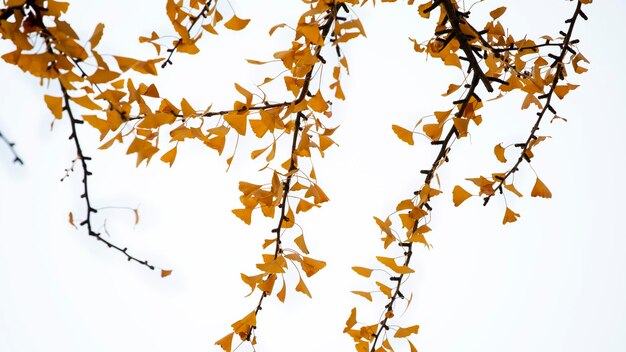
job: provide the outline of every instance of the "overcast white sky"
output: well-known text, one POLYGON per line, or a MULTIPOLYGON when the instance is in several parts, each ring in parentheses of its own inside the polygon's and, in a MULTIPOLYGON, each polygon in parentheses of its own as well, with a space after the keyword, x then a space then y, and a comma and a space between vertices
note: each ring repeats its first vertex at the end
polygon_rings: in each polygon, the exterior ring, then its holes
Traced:
MULTIPOLYGON (((98 152, 97 134, 85 131, 87 155, 94 157, 91 191, 96 206, 139 206, 141 221, 135 228, 131 211, 111 209, 98 212, 100 225, 105 217, 112 241, 175 273, 166 280, 121 256, 68 225, 67 213, 82 214, 79 173, 59 183, 74 154, 66 118, 50 130, 51 117, 41 96, 50 92, 12 66, 0 65, 0 130, 15 143, 26 165, 14 165, 6 145, 0 146, 0 351, 218 351, 213 342, 229 332, 230 324, 254 308, 258 297, 244 298, 248 291, 238 273, 254 274, 262 243, 275 222, 255 217, 252 227, 243 224, 229 212, 238 206, 238 180, 265 182, 270 176, 255 171, 264 165, 250 162, 244 156, 253 146, 246 144, 226 175, 224 158, 193 142, 179 147, 179 156, 172 169, 154 159, 149 167, 134 168, 135 157, 126 156, 124 147, 98 152)), ((415 296, 402 322, 422 325, 414 341, 420 351, 626 351, 626 231, 623 227, 624 209, 625 131, 623 49, 620 41, 626 2, 607 0, 585 8, 591 21, 578 23, 575 32, 584 55, 592 62, 589 73, 571 79, 582 86, 554 106, 570 122, 547 125, 541 132, 554 137, 536 149, 533 167, 552 191, 553 199, 508 198, 509 206, 521 214, 520 221, 503 227, 504 200, 494 198, 486 208, 479 199, 470 199, 457 209, 452 205, 450 191, 465 178, 501 170, 492 153, 494 144, 521 142, 534 122, 535 111, 520 111, 521 96, 513 96, 487 105, 483 113, 484 123, 468 138, 455 143, 450 162, 440 170, 442 185, 447 194, 435 200, 430 238, 433 250, 417 249, 409 286, 415 296)), ((374 305, 351 294, 350 290, 374 290, 373 284, 351 272, 351 265, 375 266, 375 255, 384 255, 372 216, 384 217, 424 181, 419 171, 431 163, 436 151, 420 138, 412 148, 395 138, 390 124, 407 126, 435 110, 448 110, 452 100, 440 96, 450 82, 458 82, 458 72, 413 52, 409 37, 428 40, 434 25, 400 3, 357 10, 368 35, 345 46, 352 75, 342 81, 348 100, 334 103, 332 123, 342 125, 335 135, 340 148, 330 148, 325 159, 316 158, 316 173, 332 202, 299 218, 313 257, 327 261, 328 267, 307 282, 314 299, 288 292, 286 304, 270 299, 259 316, 258 352, 352 350, 352 340, 341 332, 352 306, 359 306, 364 324, 374 322, 385 303, 374 305)), ((296 21, 302 6, 285 1, 233 1, 239 17, 253 19, 246 31, 202 38, 200 57, 178 55, 157 81, 162 94, 177 102, 183 94, 195 106, 228 107, 236 97, 233 81, 249 87, 279 68, 247 65, 244 58, 267 59, 291 40, 288 31, 270 38, 265 34, 273 24, 296 21)), ((108 1, 74 1, 68 17, 82 37, 88 39, 97 20, 107 25, 100 52, 152 56, 152 48, 137 45, 137 37, 151 32, 172 33, 164 12, 164 1, 108 1)), ((474 6, 472 19, 478 24, 491 9, 504 5, 510 8, 501 20, 518 36, 558 35, 576 5, 570 1, 488 1, 474 6)), ((535 174, 525 165, 517 176, 519 187, 529 194, 535 174)))

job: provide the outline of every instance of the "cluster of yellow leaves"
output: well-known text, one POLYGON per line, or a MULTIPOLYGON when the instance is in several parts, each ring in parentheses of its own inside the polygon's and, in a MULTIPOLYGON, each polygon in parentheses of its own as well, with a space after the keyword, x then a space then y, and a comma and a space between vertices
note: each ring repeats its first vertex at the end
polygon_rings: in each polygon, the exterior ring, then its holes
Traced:
MULTIPOLYGON (((396 207, 396 213, 405 231, 405 235, 401 239, 396 231, 392 229, 391 217, 387 217, 384 221, 377 217, 373 217, 383 235, 381 239, 386 250, 391 243, 396 243, 401 247, 409 246, 413 243, 422 243, 426 248, 430 246, 425 238, 424 234, 432 230, 427 225, 427 220, 430 210, 429 202, 442 192, 437 189, 431 188, 430 184, 425 183, 412 199, 401 200, 396 207)), ((399 291, 399 287, 391 287, 379 281, 374 280, 377 289, 369 291, 351 291, 355 294, 373 302, 372 293, 380 293, 389 300, 383 320, 371 325, 363 325, 355 329, 356 321, 356 309, 354 307, 343 331, 353 338, 356 350, 365 352, 374 347, 378 351, 393 351, 390 341, 386 337, 380 340, 381 346, 377 347, 370 344, 378 341, 375 335, 382 324, 387 327, 386 320, 394 317, 393 310, 396 297, 404 297, 399 291)), ((404 263, 399 264, 396 258, 381 256, 375 257, 386 269, 374 269, 356 266, 351 268, 358 274, 369 279, 375 270, 387 273, 390 279, 400 282, 404 276, 415 272, 407 265, 409 252, 404 252, 404 263), (391 273, 386 271, 391 269, 391 273)), ((406 338, 412 352, 417 350, 407 337, 418 332, 418 325, 405 328, 401 327, 396 330, 393 338, 406 338)))
MULTIPOLYGON (((239 188, 242 193, 240 200, 244 208, 232 210, 234 214, 247 224, 251 223, 252 212, 256 209, 260 209, 263 215, 267 217, 274 217, 276 210, 281 203, 284 195, 286 178, 295 175, 296 170, 286 174, 280 174, 276 171, 273 172, 271 184, 266 186, 245 182, 239 182, 239 188)), ((297 177, 297 181, 289 187, 290 197, 297 198, 297 202, 294 215, 294 209, 287 203, 286 218, 283 224, 283 228, 290 228, 294 226, 295 214, 308 211, 314 207, 318 207, 329 199, 319 185, 315 182, 314 177, 297 177), (299 194, 302 196, 295 196, 294 192, 299 194)))
MULTIPOLYGON (((357 323, 357 308, 352 308, 351 313, 346 322, 346 325, 343 331, 345 333, 352 337, 355 344, 355 348, 357 352, 369 352, 371 348, 375 348, 377 346, 372 346, 379 328, 379 324, 367 325, 357 323)), ((417 352, 416 348, 408 338, 410 336, 419 332, 419 325, 412 325, 414 326, 402 327, 396 327, 393 336, 395 338, 404 338, 408 344, 411 352, 417 352)), ((374 350, 378 352, 394 351, 394 350, 389 339, 386 334, 385 337, 380 339, 381 345, 374 350)), ((389 317, 393 317, 393 313, 389 312, 385 315, 389 317)))
MULTIPOLYGON (((181 0, 177 1, 171 0, 167 0, 166 7, 166 14, 178 36, 171 44, 174 50, 179 52, 193 55, 200 51, 196 43, 202 37, 203 31, 198 32, 195 36, 191 36, 191 29, 199 23, 202 28, 207 32, 214 35, 218 34, 216 27, 224 18, 222 14, 218 9, 218 0, 207 1, 203 0, 181 0)), ((250 21, 249 19, 242 19, 234 15, 223 24, 225 28, 236 31, 244 29, 250 21)), ((158 54, 160 54, 162 45, 160 41, 161 37, 156 32, 152 32, 150 37, 139 37, 140 43, 149 43, 153 45, 158 54)))
MULTIPOLYGON (((498 191, 502 192, 502 188, 519 197, 524 196, 516 188, 513 183, 506 183, 506 174, 502 173, 495 173, 489 178, 482 176, 478 178, 468 178, 467 180, 472 182, 475 186, 479 188, 478 192, 478 196, 485 196, 490 197, 495 195, 497 190, 498 191)), ((551 198, 552 194, 546 185, 537 177, 533 188, 530 193, 531 197, 551 198)), ((460 186, 454 186, 453 195, 453 202, 457 207, 467 199, 474 195, 468 192, 460 186)), ((507 206, 503 220, 503 224, 510 222, 515 222, 520 215, 514 212, 507 206)))

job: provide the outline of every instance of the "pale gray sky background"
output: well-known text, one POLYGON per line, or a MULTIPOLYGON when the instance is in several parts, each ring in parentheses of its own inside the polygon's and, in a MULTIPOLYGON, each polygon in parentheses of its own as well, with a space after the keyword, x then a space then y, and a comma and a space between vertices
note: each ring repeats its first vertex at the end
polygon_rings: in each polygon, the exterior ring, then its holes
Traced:
MULTIPOLYGON (((51 92, 13 67, 3 64, 0 110, 0 130, 15 142, 26 166, 11 165, 12 156, 4 144, 0 148, 0 352, 53 351, 218 351, 213 342, 229 332, 230 325, 252 309, 259 297, 243 298, 248 292, 238 273, 252 274, 274 222, 256 216, 251 227, 242 223, 229 212, 239 204, 238 180, 266 182, 271 175, 255 171, 264 165, 246 160, 253 145, 244 143, 228 175, 223 157, 196 143, 180 145, 178 158, 171 170, 155 158, 148 167, 134 168, 135 158, 119 147, 97 152, 97 135, 83 127, 87 154, 93 157, 91 191, 95 206, 139 206, 141 221, 135 228, 131 211, 100 210, 97 224, 106 219, 112 240, 157 265, 175 270, 167 280, 133 263, 67 224, 69 210, 81 219, 80 172, 59 183, 74 154, 66 118, 49 131, 52 118, 41 96, 51 92)), ((624 153, 624 49, 620 41, 626 4, 618 0, 598 1, 585 9, 591 21, 579 23, 574 31, 583 53, 591 62, 589 73, 570 79, 582 86, 554 106, 570 122, 547 125, 540 132, 554 137, 537 148, 533 167, 552 192, 552 200, 508 197, 509 206, 522 215, 518 222, 503 227, 504 200, 498 196, 485 208, 480 199, 471 199, 456 209, 451 202, 451 189, 465 178, 502 170, 492 153, 494 144, 523 141, 536 116, 533 110, 519 111, 522 97, 513 95, 490 104, 483 111, 484 124, 454 145, 450 163, 439 171, 445 195, 433 202, 431 250, 417 249, 413 266, 416 271, 406 285, 415 295, 402 323, 422 325, 414 341, 420 351, 613 351, 626 351, 626 231, 623 227, 625 190, 622 181, 626 163, 624 153)), ((436 110, 448 110, 451 99, 439 96, 450 83, 459 81, 458 71, 414 52, 407 37, 428 40, 435 25, 401 3, 356 9, 369 36, 345 47, 352 75, 342 81, 348 100, 334 103, 332 123, 342 125, 335 135, 340 147, 330 148, 325 159, 314 158, 319 180, 332 202, 299 217, 313 257, 327 261, 328 267, 307 282, 314 299, 290 292, 284 305, 271 298, 259 316, 258 351, 350 351, 353 341, 341 333, 352 306, 359 306, 362 323, 374 323, 384 303, 374 305, 348 292, 352 290, 374 290, 372 283, 352 273, 351 265, 376 266, 375 256, 384 254, 372 216, 385 217, 424 180, 418 171, 431 163, 436 150, 420 137, 411 148, 394 137, 390 124, 408 126, 436 110)), ((200 39, 200 56, 175 55, 173 64, 156 79, 162 94, 177 103, 184 94, 195 108, 211 103, 217 108, 228 108, 237 95, 233 81, 249 87, 281 69, 277 66, 251 66, 244 59, 266 59, 290 42, 288 30, 269 38, 266 31, 277 22, 294 23, 302 8, 298 1, 230 1, 240 17, 254 19, 245 31, 200 39)), ((164 12, 164 1, 115 1, 73 1, 68 18, 82 38, 88 39, 97 21, 107 24, 100 52, 152 57, 151 46, 138 46, 137 37, 151 32, 172 33, 164 12)), ((472 20, 480 24, 490 10, 504 4, 510 8, 501 19, 516 36, 558 35, 576 5, 570 1, 488 1, 474 6, 472 20)), ((526 164, 517 176, 518 188, 529 194, 535 176, 526 164)), ((395 350, 408 350, 401 343, 395 350)))

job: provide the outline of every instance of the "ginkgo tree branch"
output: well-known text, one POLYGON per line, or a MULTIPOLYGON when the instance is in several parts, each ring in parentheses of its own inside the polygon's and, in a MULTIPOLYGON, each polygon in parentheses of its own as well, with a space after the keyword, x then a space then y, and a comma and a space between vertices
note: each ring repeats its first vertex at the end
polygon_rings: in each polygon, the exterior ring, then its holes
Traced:
MULTIPOLYGON (((434 160, 430 169, 422 170, 421 173, 427 175, 421 190, 426 186, 430 186, 436 172, 443 163, 448 161, 448 155, 451 150, 449 146, 454 137, 455 139, 459 131, 453 124, 446 134, 444 139, 435 143, 441 145, 438 153, 434 160)), ((394 304, 398 298, 404 299, 404 296, 401 291, 402 286, 407 280, 403 280, 406 274, 402 273, 399 276, 390 278, 397 282, 392 295, 385 307, 386 312, 392 313, 394 304)), ((475 90, 480 82, 479 75, 475 72, 470 87, 463 98, 457 116, 463 116, 471 98, 475 96, 475 90)), ((370 352, 375 352, 377 348, 377 344, 383 332, 389 329, 387 322, 394 315, 385 314, 383 319, 379 323, 378 330, 374 336, 374 340, 371 345, 370 352)), ((405 259, 403 263, 403 267, 409 267, 413 253, 413 246, 414 242, 408 239, 397 244, 403 248, 405 259)), ((422 209, 426 208, 429 212, 432 208, 429 204, 429 199, 425 202, 420 202, 418 207, 422 209)), ((420 224, 421 218, 414 221, 412 230, 414 234, 420 224)), ((419 195, 420 191, 416 191, 414 195, 419 195)))
MULTIPOLYGON (((71 127, 71 133, 69 139, 73 140, 77 155, 83 174, 82 182, 83 184, 83 192, 80 197, 85 200, 86 210, 86 215, 84 220, 79 224, 82 226, 87 226, 87 233, 101 241, 109 247, 114 249, 124 254, 129 261, 134 261, 153 270, 156 268, 145 260, 141 260, 127 252, 127 248, 122 248, 103 238, 100 233, 96 232, 93 227, 91 215, 98 212, 92 205, 88 186, 89 176, 93 174, 89 171, 87 163, 91 158, 85 155, 79 139, 77 125, 85 122, 76 118, 71 107, 70 102, 71 97, 60 76, 58 80, 62 94, 62 98, 52 98, 62 100, 58 103, 60 110, 55 117, 60 118, 62 111, 66 111, 68 115, 71 127)), ((69 58, 80 71, 84 77, 85 73, 78 64, 78 60, 63 51, 55 44, 58 40, 50 31, 43 20, 43 14, 48 10, 39 6, 32 1, 28 1, 26 5, 31 7, 35 14, 34 20, 40 30, 40 35, 44 39, 48 53, 69 58)), ((53 61, 47 70, 53 70, 57 75, 62 76, 62 73, 58 67, 56 61, 53 61)), ((73 217, 69 218, 73 221, 73 217)))
MULTIPOLYGON (((460 12, 455 4, 453 4, 451 0, 442 0, 440 1, 435 1, 433 4, 440 2, 445 10, 447 18, 451 25, 453 30, 452 34, 459 43, 461 48, 465 54, 465 58, 469 61, 470 67, 478 76, 480 80, 484 85, 488 92, 492 92, 493 88, 488 78, 480 68, 480 66, 476 57, 476 50, 480 49, 475 48, 469 43, 468 39, 474 39, 469 35, 464 33, 461 28, 461 24, 466 23, 466 19, 470 14, 460 12)), ((444 22, 442 25, 446 23, 444 18, 444 22)))
MULTIPOLYGON (((556 69, 548 92, 537 98, 546 100, 542 108, 537 114, 537 118, 525 142, 517 144, 521 149, 520 154, 515 163, 502 177, 496 177, 497 183, 494 188, 494 190, 501 192, 506 180, 517 172, 521 163, 525 160, 530 163, 529 151, 532 147, 532 141, 538 138, 537 132, 545 115, 548 111, 556 113, 555 109, 551 104, 558 82, 564 79, 564 59, 568 53, 576 53, 572 46, 572 36, 575 24, 579 16, 586 20, 586 16, 581 9, 582 3, 578 1, 575 11, 572 17, 564 22, 569 24, 567 32, 564 37, 562 44, 560 44, 561 50, 558 56, 551 56, 554 60, 550 66, 556 69)), ((491 198, 495 193, 487 194, 484 198, 483 205, 486 206, 491 198)))
MULTIPOLYGON (((448 20, 452 28, 451 31, 439 31, 435 35, 447 34, 446 38, 436 37, 444 43, 440 50, 442 50, 450 43, 452 38, 456 39, 460 44, 460 48, 465 54, 469 67, 467 71, 472 74, 471 84, 466 85, 467 90, 462 98, 453 102, 459 108, 455 114, 456 118, 464 118, 469 105, 472 101, 481 102, 476 90, 481 82, 489 92, 494 91, 490 81, 494 78, 487 77, 479 63, 479 55, 469 42, 469 37, 460 30, 460 22, 467 23, 468 14, 463 14, 448 0, 443 0, 435 3, 425 11, 431 11, 436 7, 436 3, 440 3, 446 15, 439 26, 444 28, 448 20)), ((421 211, 428 212, 432 210, 430 203, 430 194, 421 195, 420 192, 430 192, 430 185, 438 170, 444 163, 449 161, 448 156, 451 150, 451 144, 453 140, 459 137, 460 133, 455 124, 451 124, 444 138, 432 141, 431 145, 439 145, 439 150, 430 168, 419 172, 425 175, 425 179, 421 188, 413 194, 419 198, 417 206, 421 211)), ((395 276, 390 277, 391 281, 396 281, 396 285, 385 307, 385 313, 379 322, 377 332, 373 335, 374 339, 370 346, 370 352, 376 351, 384 333, 390 328, 388 322, 393 316, 394 305, 398 298, 405 298, 402 289, 407 273, 402 272, 395 276)), ((402 267, 409 268, 413 254, 413 245, 415 241, 408 236, 406 240, 398 242, 404 253, 404 259, 402 267)), ((423 216, 413 220, 411 233, 415 234, 420 226, 421 222, 425 220, 423 216)))
MULTIPOLYGON (((282 251, 281 242, 281 232, 285 221, 291 221, 294 219, 286 219, 287 202, 291 188, 291 181, 298 168, 296 151, 298 143, 298 138, 301 133, 301 127, 302 121, 307 117, 301 112, 297 112, 296 117, 290 152, 290 159, 288 173, 284 181, 282 198, 279 206, 280 210, 280 214, 277 226, 272 230, 276 235, 274 257, 275 260, 282 251)), ((338 9, 341 5, 334 3, 329 10, 326 21, 321 27, 321 37, 324 44, 336 18, 338 9)), ((300 103, 310 94, 309 89, 312 79, 315 66, 312 66, 304 78, 303 85, 297 98, 292 104, 296 105, 300 103)), ((255 316, 262 308, 263 299, 268 295, 264 290, 255 309, 255 316)), ((319 57, 323 46, 323 45, 316 45, 313 57, 319 57)), ((253 331, 256 327, 251 325, 245 340, 250 340, 253 331)), ((268 274, 270 276, 275 274, 268 274)))
POLYGON ((15 10, 21 10, 22 7, 20 6, 14 6, 3 9, 0 9, 0 20, 6 20, 10 18, 14 14, 15 10))
MULTIPOLYGON (((204 117, 221 116, 226 115, 230 113, 241 113, 247 111, 257 111, 267 109, 277 108, 284 107, 288 106, 292 104, 296 104, 297 100, 292 101, 287 101, 279 103, 268 103, 261 105, 253 106, 249 107, 245 106, 239 109, 224 110, 216 111, 211 112, 211 111, 203 113, 198 117, 204 117)), ((136 116, 128 117, 127 121, 132 121, 141 120, 147 117, 144 115, 140 115, 136 116)), ((185 118, 185 115, 178 113, 179 114, 172 113, 173 116, 177 118, 185 118)))
POLYGON ((89 190, 88 180, 93 173, 89 171, 87 163, 91 158, 85 155, 78 136, 77 126, 85 121, 75 118, 70 103, 70 97, 68 92, 61 81, 60 84, 64 102, 63 110, 67 112, 71 127, 71 133, 69 139, 73 140, 77 155, 82 171, 83 192, 80 197, 85 200, 86 212, 85 219, 79 225, 86 226, 88 235, 94 237, 109 247, 118 251, 125 255, 128 261, 134 261, 153 270, 155 269, 154 265, 149 264, 147 260, 141 260, 134 256, 128 253, 127 248, 122 248, 102 237, 102 235, 94 230, 92 222, 92 215, 98 212, 92 205, 89 190))
POLYGON ((23 161, 19 156, 16 151, 14 142, 10 142, 3 134, 0 130, 0 139, 8 146, 12 153, 14 157, 13 161, 14 163, 18 163, 22 165, 24 165, 23 161))

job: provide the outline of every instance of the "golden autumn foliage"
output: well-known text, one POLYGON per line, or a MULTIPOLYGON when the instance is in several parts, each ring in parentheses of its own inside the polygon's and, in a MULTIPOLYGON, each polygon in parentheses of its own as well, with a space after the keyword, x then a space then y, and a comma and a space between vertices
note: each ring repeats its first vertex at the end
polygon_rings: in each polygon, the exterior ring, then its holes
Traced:
MULTIPOLYGON (((230 330, 214 344, 229 352, 241 345, 256 345, 258 315, 265 301, 276 297, 281 303, 293 292, 313 298, 317 289, 308 279, 324 269, 327 263, 310 255, 304 231, 298 223, 299 215, 322 206, 331 199, 318 180, 313 164, 336 144, 334 133, 338 127, 332 118, 332 101, 347 99, 341 83, 349 75, 349 61, 342 48, 352 45, 355 38, 366 38, 366 22, 357 16, 355 9, 376 4, 365 0, 302 0, 307 9, 297 17, 270 28, 269 35, 282 30, 292 38, 270 57, 246 60, 251 64, 272 67, 278 74, 259 82, 256 90, 235 82, 227 88, 237 93, 238 100, 220 104, 229 108, 218 110, 209 103, 195 107, 185 98, 173 100, 161 95, 159 88, 142 77, 157 76, 163 69, 174 70, 173 55, 193 55, 203 50, 202 36, 217 35, 223 30, 244 31, 253 18, 240 18, 229 4, 218 0, 167 0, 164 12, 172 27, 174 35, 153 32, 137 39, 155 50, 156 57, 143 59, 98 52, 98 46, 106 31, 104 24, 96 23, 89 39, 79 37, 64 17, 72 2, 49 0, 4 0, 0 14, 0 35, 13 49, 2 54, 2 59, 51 88, 42 98, 54 119, 65 121, 71 126, 71 136, 82 177, 83 212, 79 215, 69 211, 69 223, 135 262, 154 270, 155 266, 115 244, 98 232, 91 216, 98 211, 91 198, 89 162, 80 132, 83 127, 98 130, 101 151, 120 143, 138 166, 156 159, 174 168, 181 143, 196 141, 222 155, 229 167, 238 151, 236 145, 240 139, 251 140, 255 147, 248 157, 265 165, 259 172, 267 179, 259 184, 239 181, 239 206, 231 212, 245 224, 254 226, 260 217, 271 218, 275 225, 267 231, 261 254, 252 273, 240 273, 240 277, 257 301, 240 317, 231 317, 230 330), (274 84, 268 94, 260 86, 274 84)), ((463 2, 452 0, 410 1, 381 1, 407 7, 432 24, 433 31, 423 38, 412 38, 406 43, 419 54, 461 73, 462 80, 446 84, 447 90, 439 93, 450 102, 433 112, 415 111, 422 116, 411 127, 388 123, 395 136, 412 147, 424 141, 435 148, 435 158, 418 176, 426 178, 386 216, 373 218, 380 231, 383 255, 376 256, 378 268, 352 266, 352 270, 367 281, 367 289, 350 291, 380 308, 380 316, 357 319, 358 308, 352 308, 343 332, 352 339, 357 352, 385 352, 402 343, 403 350, 417 351, 410 338, 419 333, 419 325, 398 326, 395 322, 399 306, 412 302, 407 280, 414 271, 411 260, 420 244, 429 250, 430 220, 435 215, 431 203, 439 196, 450 192, 455 207, 481 196, 485 206, 492 197, 509 193, 522 197, 515 185, 514 174, 535 157, 535 148, 549 137, 537 134, 545 120, 558 118, 553 97, 563 99, 578 86, 569 82, 572 75, 584 73, 589 62, 578 50, 573 31, 578 19, 587 19, 582 6, 592 2, 579 0, 559 37, 516 38, 505 29, 506 7, 491 9, 487 23, 474 22, 463 2), (439 171, 448 163, 454 142, 470 136, 483 123, 482 108, 490 102, 514 92, 521 96, 520 109, 538 111, 533 128, 520 134, 523 142, 504 141, 494 146, 493 153, 503 167, 484 176, 467 178, 470 189, 455 185, 451 192, 439 183, 439 171)), ((530 197, 552 198, 551 190, 537 177, 530 197)), ((509 207, 505 200, 503 224, 516 222, 521 216, 509 207)), ((173 270, 158 268, 163 278, 173 274, 173 270)), ((138 222, 138 209, 132 209, 138 222)))

